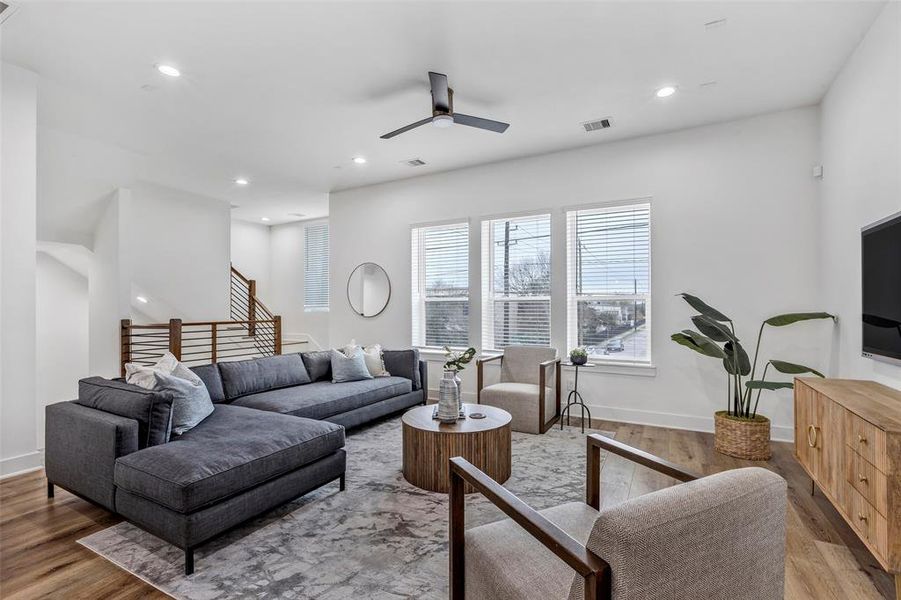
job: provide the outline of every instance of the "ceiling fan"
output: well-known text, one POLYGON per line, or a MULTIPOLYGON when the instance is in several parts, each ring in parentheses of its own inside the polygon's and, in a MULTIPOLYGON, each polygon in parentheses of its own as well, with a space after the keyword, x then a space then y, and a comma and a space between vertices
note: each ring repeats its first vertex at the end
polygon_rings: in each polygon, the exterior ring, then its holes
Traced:
POLYGON ((429 71, 432 100, 432 116, 413 123, 381 136, 380 139, 389 139, 431 122, 436 127, 445 128, 457 124, 503 133, 510 125, 502 122, 453 112, 453 89, 449 88, 446 75, 429 71))

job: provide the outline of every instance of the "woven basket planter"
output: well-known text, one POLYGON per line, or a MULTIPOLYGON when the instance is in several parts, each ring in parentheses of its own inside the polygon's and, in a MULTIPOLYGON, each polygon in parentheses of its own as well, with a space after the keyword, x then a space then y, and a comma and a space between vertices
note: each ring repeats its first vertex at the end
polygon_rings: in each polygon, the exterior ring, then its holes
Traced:
POLYGON ((715 448, 718 452, 741 459, 758 461, 767 460, 771 457, 770 442, 770 422, 768 418, 758 415, 752 419, 729 416, 726 411, 715 412, 715 448))

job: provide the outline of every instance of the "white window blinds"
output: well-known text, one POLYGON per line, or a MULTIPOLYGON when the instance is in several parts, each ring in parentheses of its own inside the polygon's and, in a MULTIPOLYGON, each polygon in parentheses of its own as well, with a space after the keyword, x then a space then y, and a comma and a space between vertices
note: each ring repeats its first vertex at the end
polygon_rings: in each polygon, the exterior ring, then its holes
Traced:
POLYGON ((638 203, 567 212, 567 343, 570 348, 578 346, 587 348, 591 356, 608 360, 649 363, 651 358, 650 310, 651 306, 650 248, 650 203, 638 203))
POLYGON ((539 345, 546 346, 550 344, 550 323, 551 223, 550 214, 488 220, 482 222, 482 345, 484 350, 500 350, 509 345, 539 345))
POLYGON ((329 307, 329 232, 327 223, 307 225, 304 229, 304 310, 308 312, 313 311, 327 311, 329 307))
POLYGON ((412 345, 420 347, 465 347, 469 345, 469 225, 462 223, 413 228, 412 233, 412 345))

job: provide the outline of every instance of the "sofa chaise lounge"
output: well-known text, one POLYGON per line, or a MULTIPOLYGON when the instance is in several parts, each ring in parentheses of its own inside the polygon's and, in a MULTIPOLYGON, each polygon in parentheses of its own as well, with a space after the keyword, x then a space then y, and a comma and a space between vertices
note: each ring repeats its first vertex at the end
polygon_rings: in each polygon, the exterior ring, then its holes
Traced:
POLYGON ((241 523, 337 479, 343 492, 345 467, 345 430, 427 401, 427 368, 415 350, 385 351, 386 368, 393 376, 343 383, 332 383, 325 352, 304 353, 191 367, 206 385, 215 406, 212 414, 182 435, 171 435, 171 400, 122 381, 94 377, 79 382, 79 399, 46 407, 46 471, 49 497, 53 497, 55 485, 117 513, 129 521, 185 551, 185 574, 194 572, 193 552, 198 546, 241 523))

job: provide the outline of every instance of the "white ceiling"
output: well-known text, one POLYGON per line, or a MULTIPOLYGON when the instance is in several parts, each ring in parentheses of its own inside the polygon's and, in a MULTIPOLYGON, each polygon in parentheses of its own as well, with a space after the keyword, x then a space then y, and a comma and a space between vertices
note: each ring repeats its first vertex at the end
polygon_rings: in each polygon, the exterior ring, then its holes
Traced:
POLYGON ((2 28, 2 59, 41 74, 38 117, 45 126, 105 141, 147 158, 141 176, 237 203, 236 217, 257 221, 267 215, 274 223, 295 219, 289 213, 321 216, 328 191, 715 122, 763 112, 817 103, 882 6, 882 2, 415 2, 324 2, 314 3, 216 2, 26 3, 2 28), (388 141, 378 135, 429 115, 428 70, 448 73, 458 111, 510 122, 512 127, 503 135, 459 126, 444 130, 425 126, 388 141), (611 117, 613 129, 586 134, 579 122, 601 117, 611 117), (154 69, 155 62, 176 65, 184 76, 167 79, 154 69), (663 85, 676 85, 679 93, 665 100, 654 97, 654 90, 663 85), (416 157, 429 163, 412 169, 399 161, 416 157), (247 176, 252 184, 242 188, 231 183, 235 176, 247 176), (725 26, 707 28, 704 23, 727 18, 725 26), (350 161, 357 154, 369 161, 360 167, 350 161))

